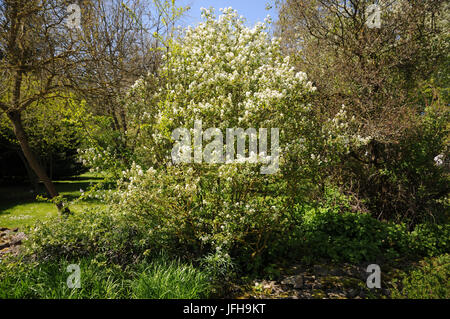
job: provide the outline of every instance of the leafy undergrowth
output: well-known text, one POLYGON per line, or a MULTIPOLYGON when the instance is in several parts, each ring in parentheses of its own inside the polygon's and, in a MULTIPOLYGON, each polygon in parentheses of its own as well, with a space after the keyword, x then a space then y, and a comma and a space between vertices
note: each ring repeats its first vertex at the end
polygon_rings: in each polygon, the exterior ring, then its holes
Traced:
POLYGON ((420 262, 419 265, 406 272, 402 272, 398 279, 394 280, 392 290, 391 288, 393 298, 404 299, 450 299, 450 284, 449 280, 450 270, 450 254, 445 254, 440 256, 425 259, 420 262))

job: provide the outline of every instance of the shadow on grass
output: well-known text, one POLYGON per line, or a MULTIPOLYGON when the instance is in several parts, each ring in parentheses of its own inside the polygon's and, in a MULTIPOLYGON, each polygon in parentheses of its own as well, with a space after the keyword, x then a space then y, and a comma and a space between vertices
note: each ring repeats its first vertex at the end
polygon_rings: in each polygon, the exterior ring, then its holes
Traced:
MULTIPOLYGON (((36 198, 37 195, 47 197, 47 193, 43 184, 39 183, 37 193, 28 185, 17 185, 6 187, 0 187, 0 215, 8 213, 4 211, 17 205, 22 204, 34 203, 39 202, 36 198)), ((71 177, 63 180, 53 181, 58 192, 66 199, 70 201, 77 199, 81 194, 81 190, 86 191, 92 186, 100 182, 103 178, 86 176, 77 176, 75 177, 71 177)), ((99 201, 93 198, 85 199, 82 202, 89 203, 94 203, 99 201)))
POLYGON ((12 213, 8 211, 7 212, 8 207, 3 207, 6 205, 0 205, 0 216, 10 215, 12 213))
POLYGON ((72 176, 70 177, 66 177, 62 178, 58 181, 58 179, 56 182, 71 182, 84 181, 88 181, 99 182, 104 179, 102 177, 90 176, 72 176))

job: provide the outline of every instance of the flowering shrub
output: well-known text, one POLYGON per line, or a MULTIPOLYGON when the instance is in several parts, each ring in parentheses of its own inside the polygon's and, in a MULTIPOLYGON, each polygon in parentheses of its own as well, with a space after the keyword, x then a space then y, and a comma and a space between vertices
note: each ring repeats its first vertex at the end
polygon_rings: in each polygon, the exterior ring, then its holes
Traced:
MULTIPOLYGON (((122 172, 117 184, 117 191, 110 193, 109 202, 121 225, 126 227, 120 231, 135 239, 130 242, 135 254, 152 255, 162 250, 189 257, 202 257, 204 262, 229 268, 233 262, 243 266, 258 268, 265 259, 286 253, 286 241, 297 241, 300 235, 291 232, 305 232, 311 244, 318 238, 318 247, 324 249, 323 256, 334 258, 344 252, 359 251, 351 260, 363 260, 383 252, 377 232, 373 236, 373 242, 350 241, 341 233, 331 246, 324 245, 321 236, 328 236, 343 223, 348 223, 347 229, 354 229, 355 225, 378 224, 367 216, 356 216, 343 220, 338 214, 326 215, 324 225, 304 224, 294 209, 319 187, 327 168, 345 159, 351 152, 368 147, 373 138, 359 135, 360 128, 353 118, 349 118, 345 106, 333 118, 318 125, 316 110, 309 101, 315 89, 302 72, 296 72, 289 59, 283 56, 277 39, 269 40, 267 23, 261 23, 252 28, 247 28, 234 10, 226 8, 217 20, 212 11, 203 10, 204 21, 195 28, 187 28, 182 36, 170 43, 158 80, 151 76, 138 80, 129 91, 126 104, 131 122, 127 134, 134 137, 136 146, 133 157, 138 162, 122 172), (226 164, 188 163, 172 164, 171 152, 173 145, 172 132, 179 127, 193 128, 195 121, 201 121, 204 128, 213 127, 222 131, 232 127, 280 128, 280 170, 271 175, 260 174, 261 164, 235 162, 226 164), (339 247, 330 247, 339 242, 339 247)), ((115 156, 108 150, 100 155, 92 149, 82 153, 85 160, 99 167, 115 156)))
POLYGON ((286 211, 281 189, 274 189, 274 183, 265 186, 267 178, 253 171, 251 167, 239 168, 238 164, 221 166, 217 173, 205 171, 205 175, 196 170, 173 166, 164 171, 159 171, 152 168, 145 170, 134 164, 131 169, 124 172, 124 178, 118 182, 118 191, 111 194, 112 209, 121 215, 126 224, 147 234, 145 246, 149 248, 145 254, 154 254, 161 250, 186 256, 197 257, 208 255, 213 255, 223 261, 239 261, 258 260, 273 243, 280 242, 291 225, 286 211), (252 181, 248 176, 255 176, 252 181))
POLYGON ((129 101, 128 106, 143 131, 141 136, 146 154, 151 153, 143 162, 155 167, 170 161, 170 150, 173 144, 170 132, 179 127, 193 127, 195 120, 202 120, 204 128, 215 127, 224 132, 225 128, 239 127, 266 128, 280 128, 281 140, 292 143, 307 133, 302 131, 309 120, 308 113, 311 107, 308 103, 308 97, 315 89, 304 72, 296 72, 289 58, 282 55, 278 38, 270 39, 268 32, 268 23, 258 23, 252 28, 245 27, 243 19, 238 17, 236 11, 229 8, 223 10, 223 14, 216 20, 213 11, 203 10, 202 16, 206 20, 194 28, 188 27, 184 32, 183 36, 173 42, 164 58, 164 65, 160 72, 164 83, 153 95, 149 96, 154 79, 150 77, 137 81, 129 93, 129 101))
POLYGON ((270 245, 282 239, 291 224, 288 212, 300 190, 308 191, 307 180, 315 172, 311 165, 310 148, 316 147, 317 127, 314 122, 313 108, 309 101, 315 89, 304 73, 295 71, 290 59, 282 55, 278 38, 269 37, 269 19, 250 28, 246 27, 243 18, 229 7, 217 19, 211 10, 202 10, 204 21, 195 28, 187 28, 180 37, 170 43, 159 78, 161 85, 155 90, 155 78, 151 76, 138 80, 128 93, 127 106, 135 130, 136 142, 137 164, 125 171, 111 200, 115 210, 137 227, 145 227, 152 233, 149 253, 157 249, 189 251, 193 255, 209 255, 209 260, 228 261, 232 258, 248 261, 251 257, 253 266, 257 266, 256 260, 277 245, 270 245), (226 128, 240 127, 249 128, 280 128, 280 171, 268 177, 260 174, 261 163, 203 164, 172 164, 171 151, 174 143, 171 132, 180 127, 192 128, 199 119, 205 128, 215 127, 224 133, 226 128))

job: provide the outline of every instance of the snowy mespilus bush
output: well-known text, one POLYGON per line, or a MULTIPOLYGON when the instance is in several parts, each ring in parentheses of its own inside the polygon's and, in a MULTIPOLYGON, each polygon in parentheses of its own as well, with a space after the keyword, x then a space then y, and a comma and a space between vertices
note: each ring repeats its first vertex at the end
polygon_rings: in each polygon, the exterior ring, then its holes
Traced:
POLYGON ((297 72, 288 57, 283 57, 278 39, 269 37, 269 19, 250 28, 246 27, 243 19, 229 7, 217 19, 212 10, 202 10, 204 21, 194 28, 186 28, 182 35, 170 42, 159 77, 160 85, 155 85, 155 77, 149 76, 136 82, 129 92, 127 107, 139 131, 137 145, 138 163, 125 173, 112 200, 115 209, 129 219, 129 223, 146 226, 151 234, 151 249, 178 249, 202 256, 217 256, 224 260, 250 264, 255 268, 265 255, 274 253, 291 226, 289 211, 302 190, 306 192, 317 161, 311 157, 311 148, 318 146, 317 139, 322 136, 314 121, 313 106, 308 102, 315 89, 304 72, 297 72), (192 129, 196 120, 201 120, 204 128, 217 128, 224 133, 226 128, 279 128, 280 158, 279 169, 275 175, 261 175, 259 163, 208 164, 204 163, 173 165, 170 154, 174 142, 170 136, 174 129, 181 127, 192 129))

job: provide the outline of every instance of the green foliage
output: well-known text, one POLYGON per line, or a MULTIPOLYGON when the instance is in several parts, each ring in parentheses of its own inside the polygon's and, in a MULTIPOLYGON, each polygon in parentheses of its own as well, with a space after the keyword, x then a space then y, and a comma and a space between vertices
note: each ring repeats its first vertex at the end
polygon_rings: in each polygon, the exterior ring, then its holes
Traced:
POLYGON ((408 249, 411 255, 424 256, 434 256, 450 252, 450 224, 418 224, 412 232, 409 233, 408 240, 408 249))
POLYGON ((144 269, 138 273, 132 284, 133 292, 133 298, 146 299, 146 298, 155 299, 190 299, 207 298, 210 292, 211 284, 209 276, 204 272, 198 270, 191 265, 186 264, 182 264, 178 261, 168 261, 164 259, 157 263, 153 263, 147 266, 139 266, 144 269))
POLYGON ((395 244, 388 235, 388 227, 367 214, 358 213, 342 212, 334 209, 320 208, 309 210, 304 214, 302 227, 304 232, 306 250, 308 255, 318 258, 325 258, 340 262, 344 261, 357 262, 372 260, 382 256, 384 252, 393 252, 391 247, 395 244))
POLYGON ((72 158, 76 153, 76 149, 80 144, 85 136, 80 118, 87 112, 84 103, 78 103, 73 100, 58 99, 56 98, 44 102, 32 104, 25 112, 23 120, 31 146, 39 155, 43 156, 62 151, 71 152, 72 158))
POLYGON ((410 129, 396 145, 390 145, 384 148, 383 162, 380 166, 369 170, 372 175, 372 181, 376 181, 383 188, 371 187, 367 188, 367 196, 370 209, 374 211, 380 211, 383 217, 390 220, 407 222, 413 224, 436 220, 444 223, 448 217, 445 212, 450 208, 445 200, 449 193, 448 157, 444 154, 449 154, 449 110, 442 106, 434 105, 425 109, 423 114, 416 121, 415 126, 410 129), (440 157, 441 164, 436 161, 440 157))
POLYGON ((152 261, 123 267, 94 258, 88 257, 80 259, 58 259, 50 261, 31 262, 22 260, 18 260, 0 263, 0 298, 41 298, 45 299, 88 298, 98 299, 121 298, 150 298, 154 299, 167 298, 185 299, 202 298, 209 296, 211 283, 207 274, 195 268, 191 265, 175 261, 170 262, 166 258, 160 257, 152 261), (67 285, 67 278, 71 273, 66 271, 69 264, 79 264, 81 277, 80 288, 70 289, 67 285))
POLYGON ((204 270, 213 278, 217 280, 228 280, 233 273, 235 266, 229 255, 224 255, 219 252, 215 252, 217 253, 212 253, 205 256, 201 258, 201 265, 204 270))
POLYGON ((273 181, 276 177, 268 177, 254 173, 252 167, 243 167, 239 169, 237 164, 223 165, 215 171, 203 169, 204 175, 191 168, 177 167, 170 167, 165 171, 158 171, 151 169, 144 171, 137 164, 124 174, 125 178, 118 183, 118 191, 111 194, 111 207, 126 223, 140 234, 145 234, 143 241, 148 248, 150 254, 162 250, 181 255, 187 252, 192 257, 200 257, 212 254, 221 260, 230 258, 241 265, 258 269, 263 261, 260 257, 267 256, 266 252, 273 247, 273 243, 282 240, 291 226, 288 213, 289 201, 281 194, 284 190, 282 182, 276 187, 273 181))
POLYGON ((58 217, 45 221, 38 221, 35 226, 31 229, 26 245, 30 253, 34 253, 42 259, 53 258, 58 258, 62 256, 72 257, 85 256, 100 249, 99 244, 103 238, 103 234, 107 232, 113 225, 113 221, 111 217, 101 213, 95 213, 88 211, 80 214, 76 214, 65 217, 58 217))
POLYGON ((292 246, 299 245, 304 261, 310 261, 323 258, 338 262, 350 262, 357 263, 365 261, 375 261, 379 259, 390 260, 394 258, 416 258, 420 256, 430 256, 450 252, 449 240, 450 230, 449 225, 427 224, 419 224, 413 231, 409 232, 405 224, 396 224, 378 221, 369 214, 356 213, 330 208, 308 209, 302 216, 302 222, 298 228, 300 244, 292 242, 292 246))
POLYGON ((106 298, 120 298, 128 295, 127 287, 123 285, 124 275, 120 268, 99 262, 94 259, 85 258, 73 262, 63 259, 51 261, 31 262, 18 261, 0 264, 0 298, 42 298, 46 299, 51 298, 97 298, 101 299, 106 298), (81 272, 81 288, 77 289, 70 289, 67 285, 67 277, 71 274, 66 271, 68 265, 73 263, 79 265, 81 272))
POLYGON ((136 261, 136 259, 143 258, 145 251, 148 247, 145 237, 149 230, 140 229, 141 232, 132 225, 128 224, 123 218, 107 210, 100 210, 88 209, 82 213, 70 215, 65 217, 58 217, 42 222, 37 222, 35 226, 29 230, 29 239, 25 244, 27 253, 35 255, 40 259, 51 260, 62 258, 77 258, 89 256, 96 256, 107 260, 114 263, 125 264, 136 261))
POLYGON ((298 68, 306 72, 317 87, 315 105, 327 146, 314 155, 329 164, 316 171, 319 180, 324 179, 359 198, 358 204, 364 201, 364 210, 372 213, 374 217, 397 222, 406 222, 411 229, 415 224, 442 218, 442 212, 449 209, 441 202, 448 199, 449 188, 448 169, 449 140, 448 77, 449 62, 448 5, 445 1, 418 1, 411 5, 411 1, 377 2, 381 9, 382 26, 377 33, 365 25, 365 10, 370 2, 363 0, 348 1, 330 0, 320 1, 320 10, 315 0, 276 1, 279 6, 278 30, 287 53, 298 62, 298 68), (435 165, 435 156, 441 156, 446 165, 435 165))
POLYGON ((288 213, 287 208, 272 200, 273 210, 265 211, 266 202, 242 198, 243 204, 227 204, 227 185, 223 184, 222 192, 213 192, 204 197, 191 194, 192 176, 177 174, 160 174, 152 171, 141 176, 132 172, 140 169, 136 167, 131 172, 134 184, 126 183, 118 188, 127 190, 122 194, 121 190, 111 198, 110 209, 95 212, 91 210, 83 213, 37 223, 30 233, 26 245, 29 253, 41 260, 53 260, 61 258, 77 258, 91 256, 122 265, 138 262, 156 256, 162 251, 171 256, 178 256, 184 259, 200 261, 201 265, 212 278, 228 279, 233 272, 247 271, 259 271, 266 268, 267 262, 302 258, 305 263, 320 259, 356 263, 381 259, 388 260, 395 258, 415 258, 421 256, 431 256, 449 252, 450 227, 446 225, 430 224, 421 224, 409 233, 405 224, 396 224, 379 221, 367 214, 349 212, 346 208, 312 207, 305 206, 288 213), (181 179, 186 187, 174 189, 181 182, 173 183, 174 175, 181 179), (215 207, 202 201, 207 197, 214 203, 220 202, 224 205, 215 207))
POLYGON ((420 262, 418 267, 407 273, 403 273, 400 279, 395 281, 391 290, 392 297, 399 299, 450 299, 450 284, 448 279, 450 275, 450 255, 445 254, 443 255, 426 259, 420 262))
MULTIPOLYGON (((143 234, 142 241, 146 253, 151 254, 163 250, 179 255, 187 251, 191 258, 207 257, 204 262, 227 266, 229 260, 242 266, 256 269, 261 267, 273 248, 275 257, 279 246, 273 243, 280 242, 291 226, 288 212, 294 201, 316 184, 304 181, 317 171, 310 168, 311 157, 309 147, 315 143, 300 137, 316 136, 318 130, 309 116, 312 108, 309 102, 315 88, 303 72, 296 72, 288 57, 284 58, 278 40, 269 38, 267 22, 248 28, 233 9, 224 9, 222 15, 216 18, 212 10, 203 10, 204 22, 193 28, 186 28, 182 37, 171 42, 161 70, 161 80, 165 83, 154 90, 156 80, 151 76, 138 80, 128 94, 126 104, 130 120, 130 127, 135 127, 136 147, 130 169, 123 172, 111 200, 111 206, 138 234, 143 234), (174 142, 170 137, 173 130, 179 127, 191 127, 196 119, 201 119, 205 127, 216 127, 223 131, 228 127, 281 128, 280 140, 287 146, 281 157, 279 174, 265 175, 260 173, 261 164, 239 163, 216 165, 207 163, 173 166, 170 155, 174 142)), ((94 151, 91 159, 100 160, 105 155, 94 151)))
POLYGON ((237 182, 243 187, 248 179, 247 172, 242 170, 230 180, 219 178, 220 184, 190 170, 173 167, 168 172, 144 171, 135 165, 124 175, 128 176, 118 183, 118 191, 110 193, 108 209, 98 211, 88 210, 82 213, 38 223, 32 228, 26 245, 29 253, 40 259, 76 258, 94 256, 122 265, 138 262, 148 257, 157 256, 162 250, 171 256, 178 256, 184 259, 198 260, 213 278, 228 278, 233 271, 258 271, 266 267, 268 262, 284 258, 291 259, 302 257, 305 262, 322 258, 340 262, 359 262, 402 257, 411 258, 441 254, 449 251, 450 226, 434 224, 420 224, 410 232, 406 225, 378 221, 369 214, 355 213, 348 210, 348 198, 336 192, 326 206, 313 207, 306 205, 291 209, 285 198, 273 191, 264 197, 253 193, 235 189, 232 184, 237 182))
MULTIPOLYGON (((23 113, 22 118, 25 129, 31 148, 51 177, 69 176, 80 173, 83 169, 81 165, 77 161, 77 148, 81 146, 86 137, 86 133, 83 129, 83 125, 80 119, 86 115, 86 108, 84 103, 78 103, 71 99, 54 98, 31 104, 23 113)), ((26 172, 21 162, 8 162, 6 161, 10 155, 6 152, 12 153, 21 152, 20 146, 18 141, 14 135, 12 126, 4 112, 0 116, 0 150, 7 156, 3 159, 3 153, 0 160, 5 161, 3 165, 13 166, 13 171, 15 175, 25 174, 26 172), (15 167, 21 169, 16 172, 15 167)), ((10 175, 9 171, 4 175, 10 175)))

